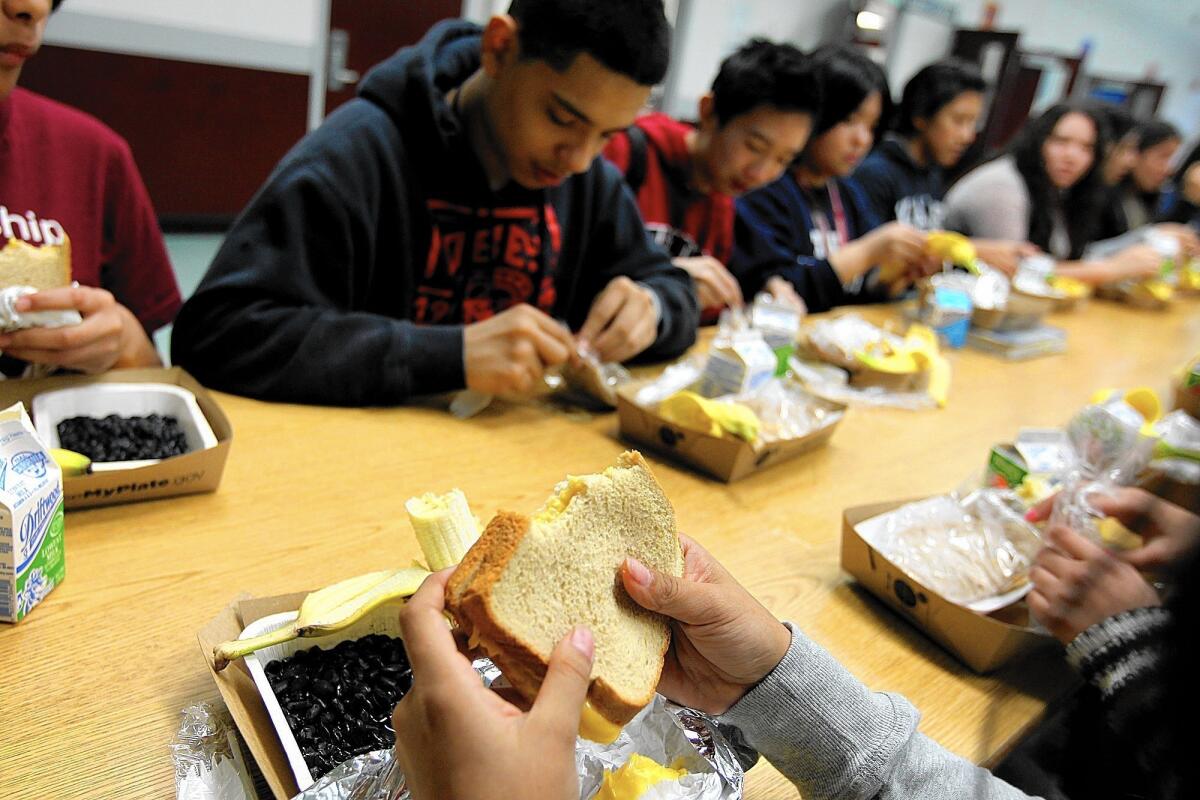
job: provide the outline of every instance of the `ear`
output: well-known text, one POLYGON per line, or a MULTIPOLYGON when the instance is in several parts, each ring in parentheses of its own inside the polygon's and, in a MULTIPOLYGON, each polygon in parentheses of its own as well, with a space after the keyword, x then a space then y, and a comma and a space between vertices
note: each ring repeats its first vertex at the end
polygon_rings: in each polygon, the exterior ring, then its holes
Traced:
POLYGON ((481 46, 481 67, 488 76, 494 78, 508 65, 515 62, 519 49, 516 19, 505 14, 492 16, 483 31, 481 46))
POLYGON ((700 96, 698 109, 699 115, 698 120, 700 128, 716 127, 717 121, 715 110, 715 101, 713 93, 711 91, 700 96))

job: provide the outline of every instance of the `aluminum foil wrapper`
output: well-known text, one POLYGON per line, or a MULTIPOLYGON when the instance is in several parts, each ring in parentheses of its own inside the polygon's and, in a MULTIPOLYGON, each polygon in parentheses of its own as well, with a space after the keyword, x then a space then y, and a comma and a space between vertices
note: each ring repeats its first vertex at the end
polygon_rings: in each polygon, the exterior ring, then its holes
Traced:
POLYGON ((77 325, 83 321, 78 311, 72 310, 39 311, 19 312, 15 309, 15 304, 20 297, 36 293, 38 289, 28 286, 11 286, 0 290, 0 331, 8 332, 35 327, 56 328, 77 325))
MULTIPOLYGON (((618 769, 635 751, 668 766, 679 757, 690 774, 675 782, 660 784, 642 797, 660 800, 739 800, 743 795, 742 746, 732 742, 723 734, 715 720, 701 712, 675 705, 656 695, 654 701, 629 724, 613 744, 603 745, 577 738, 576 768, 579 775, 581 800, 591 798, 599 788, 605 769, 618 769)), ((381 750, 353 758, 335 768, 293 800, 408 800, 410 794, 391 750, 381 750)), ((503 676, 489 659, 477 659, 472 663, 485 685, 489 687, 503 676)))
POLYGON ((233 722, 226 710, 212 703, 204 702, 183 709, 180 727, 170 747, 175 769, 177 800, 253 800, 257 797, 250 780, 247 768, 237 741, 233 722))
POLYGON ((912 411, 935 408, 936 403, 929 393, 922 391, 898 392, 879 387, 858 387, 849 385, 849 377, 844 369, 821 362, 792 357, 789 361, 789 369, 793 377, 807 390, 815 396, 831 402, 846 405, 899 408, 912 411))

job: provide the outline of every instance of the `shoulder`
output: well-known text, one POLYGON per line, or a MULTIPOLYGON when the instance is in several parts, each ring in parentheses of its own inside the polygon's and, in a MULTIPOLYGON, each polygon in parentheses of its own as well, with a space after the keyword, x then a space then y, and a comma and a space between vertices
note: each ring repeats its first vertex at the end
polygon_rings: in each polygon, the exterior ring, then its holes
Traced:
POLYGON ((122 137, 94 116, 80 110, 33 92, 18 87, 13 91, 12 100, 28 133, 41 137, 44 141, 53 142, 56 146, 68 146, 75 150, 85 149, 97 153, 115 154, 124 156, 129 154, 129 146, 122 137))

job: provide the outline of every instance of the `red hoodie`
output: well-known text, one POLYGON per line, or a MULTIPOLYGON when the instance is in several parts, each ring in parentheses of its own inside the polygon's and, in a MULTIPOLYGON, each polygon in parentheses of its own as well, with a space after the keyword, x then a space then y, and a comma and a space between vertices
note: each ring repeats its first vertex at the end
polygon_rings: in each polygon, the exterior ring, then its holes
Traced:
MULTIPOLYGON (((733 248, 734 201, 732 196, 715 192, 707 194, 700 193, 690 186, 691 164, 686 145, 686 136, 692 127, 661 113, 652 113, 639 118, 633 123, 646 133, 647 140, 645 177, 637 193, 638 204, 645 222, 668 225, 681 231, 697 243, 705 253, 727 265, 733 248)), ((624 173, 629 170, 630 152, 629 139, 625 133, 614 135, 605 148, 602 154, 624 173)))
POLYGON ((181 305, 179 291, 152 205, 126 141, 93 117, 18 87, 0 105, 0 248, 15 236, 34 245, 59 242, 64 233, 71 237, 72 277, 82 285, 106 288, 151 332, 171 322, 181 305))

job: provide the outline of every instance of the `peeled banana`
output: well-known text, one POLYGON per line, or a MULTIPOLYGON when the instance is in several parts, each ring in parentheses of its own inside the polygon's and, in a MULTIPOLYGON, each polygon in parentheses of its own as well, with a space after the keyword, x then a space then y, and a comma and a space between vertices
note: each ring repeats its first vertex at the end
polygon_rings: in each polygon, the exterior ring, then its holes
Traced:
POLYGON ((405 505, 413 529, 429 568, 434 571, 457 565, 479 537, 480 533, 478 524, 468 505, 465 495, 458 488, 442 495, 430 493, 408 499, 405 505))
POLYGON ((321 636, 344 628, 360 619, 371 610, 386 602, 411 596, 429 573, 416 567, 368 573, 336 583, 307 595, 301 605, 296 620, 276 630, 254 637, 226 642, 214 647, 214 670, 219 671, 224 669, 231 661, 261 649, 283 643, 299 637, 321 636))

